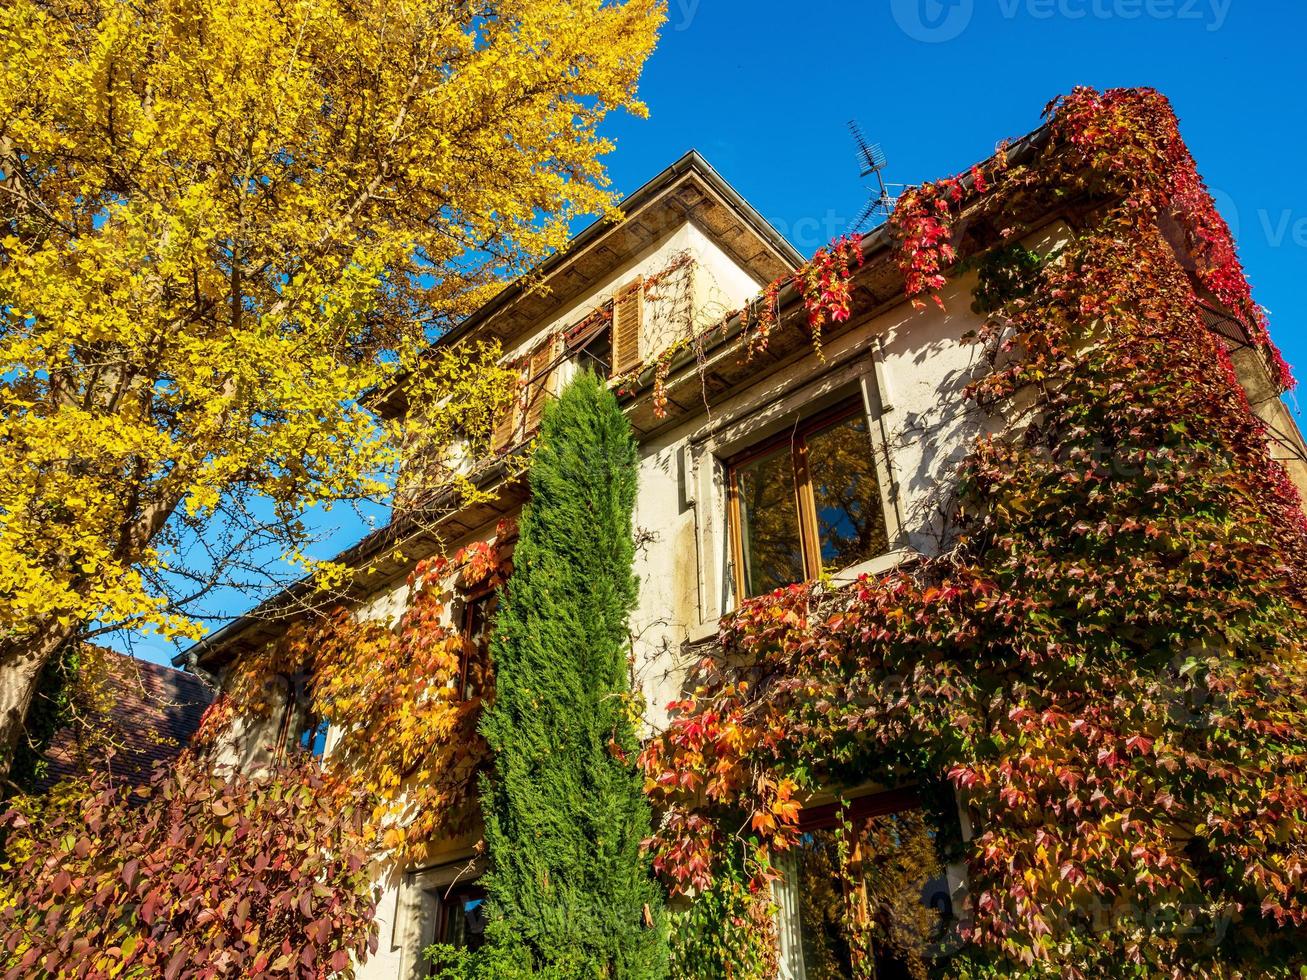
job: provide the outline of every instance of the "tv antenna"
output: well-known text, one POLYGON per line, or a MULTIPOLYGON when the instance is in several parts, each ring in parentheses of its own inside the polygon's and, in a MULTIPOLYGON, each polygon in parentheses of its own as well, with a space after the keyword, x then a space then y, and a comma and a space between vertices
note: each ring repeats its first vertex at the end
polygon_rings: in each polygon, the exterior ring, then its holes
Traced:
POLYGON ((884 178, 884 171, 887 165, 887 159, 880 145, 869 143, 856 120, 850 120, 848 124, 856 149, 861 178, 875 177, 875 186, 870 188, 870 196, 860 215, 850 228, 851 232, 861 232, 874 217, 879 216, 878 224, 888 218, 894 209, 895 198, 891 196, 884 178))

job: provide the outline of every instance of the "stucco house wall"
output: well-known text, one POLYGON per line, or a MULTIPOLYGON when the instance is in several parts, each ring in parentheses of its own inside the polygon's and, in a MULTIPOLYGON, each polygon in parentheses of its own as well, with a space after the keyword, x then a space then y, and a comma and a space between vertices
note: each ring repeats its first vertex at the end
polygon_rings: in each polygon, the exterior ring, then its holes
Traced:
MULTIPOLYGON (((527 354, 550 335, 573 326, 610 300, 616 291, 635 278, 656 275, 683 254, 688 254, 692 300, 681 308, 699 328, 740 307, 762 287, 755 276, 732 261, 699 227, 687 221, 653 242, 633 260, 616 269, 580 299, 544 319, 505 354, 510 359, 527 354)), ((658 448, 643 447, 636 521, 652 538, 639 560, 642 581, 639 607, 631 621, 635 624, 659 624, 636 639, 637 661, 657 665, 671 655, 665 645, 699 622, 695 598, 668 606, 665 588, 674 581, 693 584, 695 575, 686 573, 696 562, 692 539, 669 556, 664 543, 683 540, 686 521, 676 506, 666 507, 669 491, 675 501, 675 480, 670 486, 659 471, 658 448)), ((418 952, 429 939, 432 926, 430 904, 423 896, 451 880, 473 860, 474 835, 460 840, 437 842, 420 867, 386 869, 379 881, 383 889, 377 912, 380 936, 379 949, 359 971, 360 980, 388 980, 424 976, 418 952)), ((356 608, 359 618, 395 623, 404 611, 411 591, 404 574, 378 587, 356 608)), ((645 317, 644 350, 657 350, 673 341, 671 315, 645 317)), ((449 553, 494 535, 494 521, 448 544, 449 553)), ((561 366, 560 387, 582 366, 577 358, 561 366)))
MULTIPOLYGON (((906 303, 858 324, 826 347, 821 358, 810 347, 800 359, 759 374, 752 385, 647 441, 639 448, 639 485, 635 514, 639 600, 631 619, 635 658, 635 679, 647 701, 646 723, 654 731, 666 724, 666 704, 679 696, 689 660, 685 645, 714 633, 718 619, 734 605, 726 528, 726 497, 722 459, 825 405, 853 394, 862 398, 872 420, 891 534, 891 553, 850 572, 882 570, 914 554, 935 552, 943 545, 942 499, 949 491, 952 470, 978 431, 978 419, 967 410, 962 391, 978 370, 976 345, 963 339, 980 321, 970 310, 972 279, 954 281, 943 295, 946 309, 914 310, 906 303)), ((724 309, 741 307, 760 288, 754 279, 688 222, 648 249, 514 347, 514 355, 530 351, 544 336, 577 323, 636 275, 653 275, 684 250, 692 254, 696 286, 693 320, 700 325, 720 319, 724 309)), ((378 911, 382 941, 378 952, 359 972, 363 980, 419 976, 416 951, 430 927, 420 893, 472 858, 472 840, 442 843, 422 869, 392 869, 378 911)), ((393 621, 404 611, 408 588, 402 577, 376 591, 359 609, 360 616, 393 621)), ((492 524, 450 543, 451 550, 492 535, 492 524)), ((671 341, 655 334, 646 338, 648 351, 671 341)))

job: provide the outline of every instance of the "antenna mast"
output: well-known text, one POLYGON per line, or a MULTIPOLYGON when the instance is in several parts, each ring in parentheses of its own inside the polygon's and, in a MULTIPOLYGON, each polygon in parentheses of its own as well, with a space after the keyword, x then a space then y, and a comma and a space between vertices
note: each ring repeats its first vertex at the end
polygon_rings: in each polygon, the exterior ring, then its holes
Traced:
POLYGON ((875 186, 869 187, 870 196, 860 215, 850 228, 851 232, 861 232, 874 217, 880 216, 877 225, 886 220, 893 211, 895 199, 889 192, 883 173, 887 165, 887 159, 880 145, 869 143, 856 120, 850 120, 848 124, 855 145, 860 172, 859 176, 864 179, 875 176, 875 186))

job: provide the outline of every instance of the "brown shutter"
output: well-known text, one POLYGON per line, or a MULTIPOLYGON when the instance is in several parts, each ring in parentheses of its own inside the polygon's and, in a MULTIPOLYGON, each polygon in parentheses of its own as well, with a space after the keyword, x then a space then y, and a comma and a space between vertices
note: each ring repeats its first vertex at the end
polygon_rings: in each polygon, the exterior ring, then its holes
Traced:
POLYGON ((642 362, 643 278, 637 278, 617 292, 614 298, 612 332, 613 366, 612 371, 615 376, 625 375, 639 368, 642 362))
POLYGON ((526 436, 531 436, 539 429, 546 400, 556 394, 555 385, 558 374, 558 362, 562 354, 563 344, 563 334, 554 334, 543 345, 531 354, 529 361, 525 422, 526 436))
POLYGON ((521 378, 513 399, 505 409, 495 425, 492 436, 492 450, 496 453, 501 453, 512 447, 515 443, 522 413, 521 398, 521 378))

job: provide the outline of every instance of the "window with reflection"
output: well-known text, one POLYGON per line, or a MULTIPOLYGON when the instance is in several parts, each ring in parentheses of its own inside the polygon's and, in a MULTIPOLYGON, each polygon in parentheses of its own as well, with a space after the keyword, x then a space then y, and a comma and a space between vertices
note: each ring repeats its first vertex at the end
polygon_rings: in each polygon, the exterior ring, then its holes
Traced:
POLYGON ((330 724, 311 710, 311 678, 305 675, 276 674, 269 678, 269 695, 283 702, 281 715, 272 749, 274 764, 284 764, 294 748, 309 752, 314 758, 321 759, 325 751, 330 724))
POLYGON ((782 861, 782 875, 776 886, 781 980, 906 980, 925 977, 941 953, 954 921, 948 879, 922 809, 910 807, 890 812, 875 812, 849 818, 841 832, 839 818, 809 820, 798 847, 782 861))
POLYGON ((476 883, 448 887, 436 894, 437 912, 434 943, 472 951, 479 949, 484 943, 484 934, 487 921, 485 905, 486 891, 476 883))
POLYGON ((307 751, 315 758, 321 759, 324 755, 329 727, 329 723, 324 719, 316 719, 310 716, 305 722, 300 733, 299 742, 301 748, 307 751))
POLYGON ((737 526, 744 593, 750 597, 807 578, 806 574, 798 510, 796 506, 793 457, 789 446, 782 446, 737 466, 734 472, 733 488, 737 509, 737 526))
POLYGON ((459 674, 456 682, 460 700, 467 701, 481 697, 485 690, 489 676, 489 643, 495 615, 498 608, 498 596, 496 591, 488 590, 468 597, 464 602, 462 629, 462 645, 459 674))
POLYGON ((888 551, 888 537, 867 416, 859 399, 819 416, 739 457, 730 467, 731 526, 739 595, 750 597, 846 568, 888 551))

